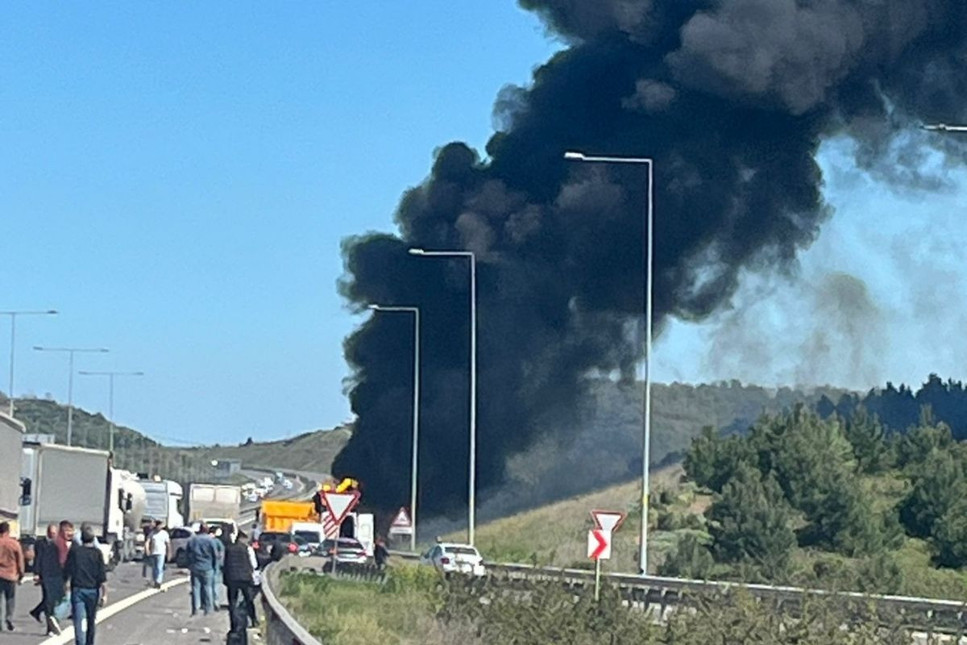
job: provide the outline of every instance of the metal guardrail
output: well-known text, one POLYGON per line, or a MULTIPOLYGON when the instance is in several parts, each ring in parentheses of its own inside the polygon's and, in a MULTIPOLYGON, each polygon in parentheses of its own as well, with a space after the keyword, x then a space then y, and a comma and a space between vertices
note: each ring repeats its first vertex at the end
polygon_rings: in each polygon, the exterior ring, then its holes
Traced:
MULTIPOLYGON (((787 607, 797 605, 807 598, 829 597, 873 605, 878 609, 900 616, 904 625, 930 633, 967 633, 967 601, 950 600, 853 592, 844 592, 807 588, 722 581, 710 581, 615 573, 605 573, 601 576, 616 587, 625 601, 641 605, 646 609, 653 607, 659 608, 662 616, 667 608, 686 602, 689 595, 694 596, 726 593, 741 589, 757 598, 787 607)), ((582 588, 586 585, 593 585, 594 573, 590 570, 511 563, 484 562, 486 568, 511 583, 516 579, 529 581, 542 580, 564 584, 573 588, 582 588)), ((391 555, 403 560, 416 561, 420 554, 401 551, 391 551, 391 555)))
POLYGON ((271 564, 265 569, 262 585, 262 601, 265 623, 263 638, 266 645, 323 645, 295 620, 276 596, 273 587, 278 584, 280 574, 284 567, 285 559, 277 563, 271 564))

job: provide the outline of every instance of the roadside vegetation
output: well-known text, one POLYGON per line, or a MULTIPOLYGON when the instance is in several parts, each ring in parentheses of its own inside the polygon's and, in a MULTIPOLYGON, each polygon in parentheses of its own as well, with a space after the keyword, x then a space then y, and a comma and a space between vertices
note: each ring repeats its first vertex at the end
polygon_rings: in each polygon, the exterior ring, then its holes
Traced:
MULTIPOLYGON (((903 433, 887 431, 877 419, 859 408, 847 419, 835 415, 825 418, 801 406, 787 413, 762 417, 746 435, 725 437, 708 430, 694 442, 684 461, 685 476, 697 494, 706 494, 709 503, 702 514, 689 519, 697 530, 680 538, 675 549, 658 567, 660 573, 675 576, 779 583, 868 592, 962 599, 967 593, 967 471, 967 445, 954 439, 949 426, 934 419, 926 407, 918 423, 903 433)), ((674 505, 675 496, 661 491, 652 504, 658 518, 680 512, 674 505)))
POLYGON ((432 568, 406 565, 391 567, 385 584, 348 581, 307 573, 284 573, 281 579, 281 599, 300 623, 327 645, 360 645, 374 643, 386 645, 480 645, 498 643, 517 645, 569 644, 704 645, 711 643, 730 643, 784 645, 890 645, 911 643, 911 635, 893 617, 881 615, 864 603, 830 597, 808 601, 794 617, 767 603, 760 603, 741 591, 727 595, 692 598, 690 610, 672 612, 664 623, 657 625, 653 615, 623 606, 615 590, 605 587, 600 603, 594 603, 592 590, 568 591, 558 582, 532 583, 509 590, 498 578, 475 580, 459 577, 443 580, 432 568))

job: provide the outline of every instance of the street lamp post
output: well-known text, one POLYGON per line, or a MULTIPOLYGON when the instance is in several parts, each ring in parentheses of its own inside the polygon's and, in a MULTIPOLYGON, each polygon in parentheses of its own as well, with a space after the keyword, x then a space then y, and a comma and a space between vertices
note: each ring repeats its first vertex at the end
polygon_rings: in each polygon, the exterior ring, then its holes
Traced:
POLYGON ((109 432, 109 451, 113 456, 114 450, 114 445, 115 425, 113 408, 114 396, 114 380, 116 376, 143 376, 144 372, 139 371, 135 372, 125 372, 107 371, 101 372, 79 371, 78 374, 88 376, 104 376, 108 377, 109 385, 109 419, 110 423, 109 432))
POLYGON ((961 125, 950 125, 942 123, 937 124, 922 124, 920 127, 925 130, 931 131, 950 132, 967 132, 967 126, 961 125))
POLYGON ((411 479, 410 501, 411 531, 410 548, 412 552, 416 552, 417 524, 417 507, 418 469, 420 380, 420 308, 410 306, 384 306, 373 304, 368 307, 375 312, 395 312, 412 313, 414 317, 414 370, 412 432, 411 479))
POLYGON ((653 171, 653 159, 644 157, 600 156, 592 156, 579 152, 569 151, 564 153, 564 159, 581 162, 624 164, 646 164, 648 173, 648 187, 646 219, 645 333, 644 390, 642 498, 639 562, 640 574, 647 575, 648 551, 648 514, 650 485, 651 403, 650 360, 651 359, 653 307, 652 303, 654 258, 653 229, 654 184, 653 171))
POLYGON ((465 257, 469 259, 470 265, 470 389, 469 436, 470 448, 468 485, 469 489, 468 510, 468 542, 473 547, 475 539, 475 500, 476 478, 476 428, 477 406, 477 320, 476 297, 476 263, 475 254, 471 251, 429 251, 417 248, 410 248, 409 253, 413 255, 428 257, 465 257))
POLYGON ((74 366, 74 353, 106 353, 110 351, 105 348, 65 348, 55 347, 55 348, 35 346, 33 349, 37 351, 58 352, 68 353, 69 357, 69 372, 68 395, 68 414, 67 445, 72 446, 72 426, 73 412, 72 397, 74 366))
POLYGON ((16 320, 17 316, 28 315, 56 315, 58 310, 47 310, 45 311, 0 311, 0 315, 10 316, 11 322, 10 362, 9 369, 9 387, 8 391, 9 403, 9 416, 13 417, 14 413, 14 371, 16 320))

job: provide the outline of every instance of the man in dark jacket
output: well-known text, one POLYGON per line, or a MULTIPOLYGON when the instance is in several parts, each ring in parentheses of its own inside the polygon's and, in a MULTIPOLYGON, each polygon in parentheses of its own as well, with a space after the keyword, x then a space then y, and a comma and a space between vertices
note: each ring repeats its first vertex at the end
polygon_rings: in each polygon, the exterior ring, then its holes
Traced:
POLYGON ((94 645, 97 606, 107 600, 106 579, 106 569, 102 553, 95 545, 95 535, 92 527, 84 523, 81 528, 81 545, 73 547, 69 550, 63 576, 71 584, 71 600, 76 644, 94 645))
POLYGON ((248 544, 247 535, 240 531, 235 542, 226 548, 224 558, 224 566, 223 571, 224 581, 228 589, 228 596, 231 628, 233 632, 246 627, 238 624, 236 617, 239 595, 241 595, 244 602, 245 613, 253 626, 258 624, 254 600, 254 591, 253 587, 257 568, 257 561, 253 548, 248 544))
POLYGON ((50 524, 47 528, 46 538, 42 538, 35 544, 35 583, 41 587, 42 597, 40 602, 29 614, 38 622, 42 622, 41 614, 46 615, 47 634, 61 634, 60 628, 54 613, 54 608, 64 599, 64 572, 60 560, 60 552, 56 542, 58 535, 58 525, 50 524))

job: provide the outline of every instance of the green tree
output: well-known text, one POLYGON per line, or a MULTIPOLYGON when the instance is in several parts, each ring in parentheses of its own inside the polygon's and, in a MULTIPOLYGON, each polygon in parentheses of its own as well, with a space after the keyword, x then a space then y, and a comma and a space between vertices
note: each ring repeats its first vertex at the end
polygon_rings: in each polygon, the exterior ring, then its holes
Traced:
POLYGON ((846 437, 853 449, 853 454, 857 462, 859 471, 865 474, 876 474, 888 470, 893 464, 894 456, 891 444, 887 439, 884 428, 877 418, 867 413, 866 409, 860 406, 846 422, 844 428, 846 437))
POLYGON ((898 463, 900 467, 919 466, 925 462, 931 453, 938 451, 947 451, 955 443, 949 427, 943 423, 933 424, 930 408, 923 408, 920 425, 903 436, 898 443, 897 450, 898 463))
POLYGON ((768 577, 775 577, 785 572, 792 549, 797 542, 792 527, 793 513, 776 481, 770 477, 763 478, 756 469, 743 465, 706 512, 713 543, 712 549, 718 560, 725 562, 754 564, 768 577))
POLYGON ((704 580, 710 578, 715 564, 713 556, 707 546, 696 534, 688 533, 680 540, 675 550, 662 564, 659 568, 659 573, 664 576, 704 580))
POLYGON ((934 448, 924 459, 921 465, 912 476, 912 488, 900 507, 900 520, 909 534, 916 537, 926 538, 933 535, 936 523, 967 495, 967 479, 964 472, 964 464, 949 451, 934 448))
POLYGON ((698 485, 716 492, 721 492, 726 483, 731 479, 742 464, 751 462, 754 457, 745 439, 737 436, 723 437, 718 434, 710 427, 706 427, 700 436, 693 439, 691 447, 685 458, 683 466, 688 477, 698 485))
POLYGON ((962 498, 954 503, 934 524, 932 537, 930 541, 934 552, 934 562, 941 567, 958 568, 967 565, 967 501, 962 498))

